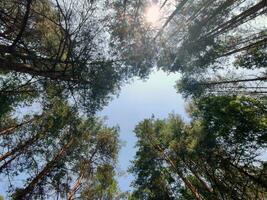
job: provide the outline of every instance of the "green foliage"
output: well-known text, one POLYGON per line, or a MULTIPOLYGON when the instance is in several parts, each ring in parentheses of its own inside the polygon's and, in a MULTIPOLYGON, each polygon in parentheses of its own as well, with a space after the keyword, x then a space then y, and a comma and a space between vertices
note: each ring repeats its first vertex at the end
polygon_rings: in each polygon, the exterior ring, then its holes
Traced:
POLYGON ((114 180, 115 172, 113 166, 105 164, 103 165, 98 167, 95 174, 94 175, 88 182, 84 188, 82 192, 82 199, 92 200, 97 199, 104 199, 111 200, 115 198, 118 193, 118 188, 115 178, 114 180))
POLYGON ((164 121, 158 120, 155 121, 151 120, 145 120, 136 127, 135 132, 138 138, 138 142, 137 144, 138 150, 135 159, 132 164, 133 164, 130 170, 136 177, 135 181, 132 183, 135 189, 132 194, 131 198, 136 199, 173 199, 175 198, 170 190, 171 184, 175 183, 172 177, 168 172, 164 170, 164 161, 160 158, 158 153, 148 141, 147 134, 149 134, 148 138, 149 137, 160 137, 159 135, 164 125, 164 121))
POLYGON ((2 173, 8 173, 12 186, 17 177, 23 175, 25 178, 24 188, 19 188, 15 191, 9 190, 16 193, 12 196, 16 199, 32 199, 44 197, 49 197, 53 191, 58 194, 63 196, 71 192, 71 188, 74 180, 78 177, 82 176, 83 178, 80 183, 83 187, 84 182, 92 176, 96 176, 104 190, 111 196, 116 189, 116 182, 114 178, 115 174, 112 170, 116 164, 119 147, 118 132, 116 128, 110 128, 105 126, 102 121, 92 118, 84 118, 79 117, 77 110, 60 99, 56 97, 45 103, 42 113, 33 117, 28 124, 28 119, 24 119, 20 126, 15 126, 7 132, 3 132, 3 136, 1 146, 1 164, 0 168, 2 173))
POLYGON ((137 199, 153 199, 153 195, 165 194, 165 188, 171 199, 178 197, 181 199, 199 199, 199 196, 205 199, 257 199, 257 196, 266 195, 266 187, 264 175, 264 163, 258 160, 259 150, 266 148, 266 132, 267 128, 266 123, 266 101, 243 96, 213 96, 200 99, 191 106, 191 111, 192 120, 190 124, 185 124, 178 116, 170 115, 168 119, 164 120, 147 119, 140 123, 136 128, 136 134, 138 138, 137 145, 138 149, 131 171, 135 176, 133 197, 137 197, 137 199), (161 182, 155 181, 155 177, 161 177, 161 182))
POLYGON ((266 136, 267 123, 266 118, 267 114, 266 101, 265 99, 262 100, 249 97, 241 96, 242 97, 236 96, 232 97, 228 96, 217 97, 215 96, 202 99, 197 102, 197 106, 199 110, 192 114, 197 118, 201 118, 203 121, 204 130, 207 131, 207 134, 211 134, 217 137, 223 137, 229 146, 240 145, 244 148, 249 148, 249 144, 256 143, 258 148, 266 142, 266 136))
POLYGON ((260 68, 266 66, 267 66, 267 58, 266 60, 267 55, 266 48, 253 48, 255 49, 250 49, 245 55, 239 56, 235 63, 236 68, 237 67, 241 67, 251 69, 255 69, 260 68))

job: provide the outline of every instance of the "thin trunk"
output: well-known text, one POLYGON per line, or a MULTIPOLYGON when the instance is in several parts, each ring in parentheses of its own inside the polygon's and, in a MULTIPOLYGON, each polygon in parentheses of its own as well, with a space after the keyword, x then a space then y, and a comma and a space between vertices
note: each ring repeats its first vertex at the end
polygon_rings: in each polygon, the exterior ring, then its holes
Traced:
POLYGON ((25 142, 21 144, 20 144, 10 151, 7 152, 1 156, 0 157, 0 161, 2 161, 11 156, 12 156, 18 152, 22 151, 32 144, 36 141, 38 137, 36 136, 31 138, 25 142))
POLYGON ((165 0, 160 7, 161 9, 165 6, 168 1, 169 0, 165 0))
POLYGON ((7 161, 1 166, 0 167, 0 173, 2 173, 4 169, 6 169, 10 163, 18 157, 22 152, 18 152, 17 154, 12 157, 12 158, 7 161))
POLYGON ((155 40, 160 36, 166 27, 174 17, 177 13, 178 15, 178 11, 179 13, 180 11, 188 1, 189 0, 182 0, 178 5, 171 15, 170 15, 166 21, 163 25, 161 29, 159 30, 154 39, 155 40))
MULTIPOLYGON (((63 59, 65 60, 58 58, 50 58, 42 56, 38 56, 31 52, 26 49, 22 49, 16 50, 10 48, 10 46, 0 44, 0 53, 6 54, 10 54, 17 58, 21 60, 26 60, 30 63, 40 61, 38 62, 42 62, 47 63, 47 62, 51 63, 51 65, 55 63, 65 65, 74 65, 75 63, 75 61, 71 61, 68 59, 63 59)), ((126 59, 111 59, 109 60, 97 60, 89 62, 87 63, 90 65, 99 65, 108 64, 126 61, 126 59)), ((47 70, 47 72, 63 73, 63 71, 47 70)), ((33 68, 29 65, 24 64, 23 66, 27 67, 28 68, 33 68)), ((1 59, 2 62, 5 59, 1 59)), ((7 60, 6 63, 8 63, 8 59, 5 60, 7 60)), ((2 67, 0 67, 4 69, 6 68, 2 67)), ((1 37, 1 33, 0 35, 1 37)))
MULTIPOLYGON (((81 182, 85 175, 84 174, 85 171, 83 171, 84 169, 80 172, 80 176, 79 176, 74 184, 74 185, 68 194, 67 193, 68 200, 73 200, 74 198, 75 193, 77 192, 80 187, 82 183, 83 182, 81 182)), ((88 161, 87 159, 84 163, 84 166, 90 166, 91 162, 92 164, 92 159, 93 159, 98 150, 96 147, 95 149, 91 155, 88 161)), ((89 174, 91 173, 90 171, 89 174)))
POLYGON ((177 174, 182 180, 186 186, 193 194, 197 200, 204 200, 204 199, 201 194, 200 194, 195 186, 185 177, 181 171, 177 169, 175 165, 169 157, 168 158, 168 155, 166 159, 166 155, 164 156, 166 161, 170 164, 177 174))
POLYGON ((37 184, 47 175, 51 172, 59 160, 63 158, 66 154, 67 151, 73 143, 75 139, 71 139, 67 144, 63 146, 59 152, 54 156, 52 160, 48 162, 41 172, 36 175, 34 179, 23 189, 15 199, 16 200, 26 200, 27 198, 26 199, 27 194, 31 193, 37 184))
POLYGON ((263 81, 266 81, 267 79, 267 77, 255 77, 257 78, 243 79, 232 80, 226 81, 228 80, 224 81, 216 81, 204 83, 200 83, 200 85, 209 86, 215 85, 228 84, 240 83, 245 82, 263 81))
MULTIPOLYGON (((216 16, 217 15, 223 11, 227 8, 234 4, 236 2, 240 0, 227 0, 221 4, 214 10, 212 12, 204 21, 203 19, 202 26, 206 26, 210 20, 214 19, 216 16)), ((208 5, 207 6, 208 8, 208 5)))
POLYGON ((214 0, 205 0, 207 1, 203 2, 202 6, 195 11, 193 15, 188 18, 187 23, 190 23, 194 21, 205 9, 206 8, 210 5, 211 5, 214 0))
POLYGON ((181 173, 183 172, 180 172, 176 170, 176 171, 178 175, 183 181, 185 183, 186 187, 188 187, 192 193, 193 193, 197 200, 204 200, 204 198, 200 194, 194 185, 181 173))
POLYGON ((74 184, 67 196, 68 196, 67 199, 69 200, 73 200, 74 198, 75 193, 78 191, 82 183, 83 182, 81 182, 83 178, 83 174, 81 174, 77 179, 74 184))
POLYGON ((265 38, 263 39, 258 41, 254 43, 248 45, 244 47, 238 48, 240 49, 235 49, 226 53, 223 54, 218 57, 219 58, 229 56, 236 53, 243 51, 248 50, 255 47, 260 47, 267 44, 267 38, 265 38))
POLYGON ((265 188, 266 190, 267 188, 267 182, 266 182, 259 177, 258 178, 253 175, 252 175, 241 167, 231 162, 231 160, 226 158, 222 158, 224 157, 219 155, 219 157, 231 166, 239 171, 239 172, 247 177, 255 183, 265 188))
MULTIPOLYGON (((6 93, 4 94, 15 96, 15 95, 24 94, 30 94, 36 92, 38 91, 35 90, 4 90, 0 91, 1 94, 6 93)), ((41 92, 41 90, 40 90, 37 92, 41 92)))
POLYGON ((0 69, 6 70, 9 71, 13 71, 21 73, 25 73, 30 75, 43 77, 48 78, 52 80, 60 81, 64 81, 71 82, 79 84, 90 84, 90 81, 84 80, 78 78, 72 77, 74 76, 65 75, 64 72, 60 71, 49 71, 39 70, 35 68, 31 67, 33 66, 29 64, 19 63, 15 63, 11 61, 4 59, 0 58, 0 69))
POLYGON ((16 45, 20 40, 27 25, 28 20, 30 12, 32 1, 33 0, 27 0, 26 11, 24 16, 23 19, 20 30, 18 34, 12 44, 11 47, 15 47, 16 45))
POLYGON ((263 13, 261 12, 257 14, 257 12, 261 10, 267 6, 267 2, 266 0, 262 0, 262 1, 255 5, 238 15, 234 17, 209 33, 205 36, 209 37, 213 37, 219 34, 228 30, 230 29, 228 28, 233 28, 233 26, 237 26, 243 23, 256 17, 261 14, 263 13), (249 17, 251 18, 248 18, 249 17))
POLYGON ((204 199, 200 193, 198 191, 194 185, 184 176, 182 172, 178 169, 177 168, 174 163, 169 157, 169 156, 165 154, 164 150, 158 145, 153 143, 152 139, 153 138, 149 137, 149 140, 152 145, 155 149, 155 150, 160 152, 162 157, 173 169, 182 180, 186 186, 193 194, 197 200, 204 200, 204 199))
POLYGON ((217 90, 215 91, 210 91, 207 93, 214 94, 240 94, 253 95, 257 96, 258 95, 263 95, 267 93, 267 91, 250 91, 240 90, 228 91, 224 90, 226 91, 222 90, 217 90))
POLYGON ((261 40, 267 37, 267 33, 264 32, 266 31, 260 31, 260 32, 250 35, 246 37, 244 37, 233 42, 228 46, 227 47, 227 48, 229 51, 233 49, 237 49, 236 47, 244 45, 242 46, 246 47, 244 46, 249 46, 249 45, 261 40))
POLYGON ((31 119, 27 121, 21 123, 13 126, 12 127, 4 128, 0 129, 0 136, 6 135, 15 130, 21 127, 34 121, 35 119, 36 121, 36 118, 32 118, 34 119, 31 119))
MULTIPOLYGON (((213 187, 218 193, 221 197, 223 200, 227 199, 225 197, 225 191, 229 189, 219 180, 218 179, 213 173, 210 173, 208 167, 205 165, 208 165, 204 162, 203 162, 204 172, 207 176, 209 180, 212 184, 215 187, 213 187)), ((201 160, 203 161, 202 158, 201 160)))
POLYGON ((19 125, 11 126, 13 127, 4 128, 0 130, 0 136, 4 135, 8 135, 6 134, 9 133, 13 131, 19 127, 20 127, 20 123, 19 125))
POLYGON ((213 195, 214 199, 218 199, 215 195, 213 189, 209 187, 205 181, 201 178, 197 171, 193 168, 191 164, 192 161, 190 161, 190 163, 187 163, 185 160, 184 162, 185 164, 191 172, 198 180, 203 186, 207 192, 213 195))

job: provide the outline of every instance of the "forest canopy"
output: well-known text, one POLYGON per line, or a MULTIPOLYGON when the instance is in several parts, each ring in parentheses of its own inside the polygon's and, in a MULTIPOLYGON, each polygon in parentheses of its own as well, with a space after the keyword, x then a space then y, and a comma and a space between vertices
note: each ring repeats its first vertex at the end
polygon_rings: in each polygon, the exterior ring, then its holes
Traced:
POLYGON ((262 151, 266 153, 267 129, 266 69, 267 65, 267 0, 109 0, 41 0, 5 0, 0 2, 0 186, 8 183, 8 190, 4 196, 14 200, 33 199, 83 199, 94 200, 133 199, 148 200, 171 199, 224 200, 259 199, 264 200, 267 196, 267 180, 266 161, 261 159, 262 151), (130 193, 121 192, 117 182, 118 155, 121 145, 118 127, 109 127, 97 115, 120 91, 121 87, 135 77, 146 79, 153 70, 162 70, 168 73, 179 73, 181 77, 174 87, 186 99, 190 122, 186 122, 179 116, 171 113, 168 119, 145 119, 137 125, 134 132, 137 138, 136 155, 129 170, 135 177, 130 193))

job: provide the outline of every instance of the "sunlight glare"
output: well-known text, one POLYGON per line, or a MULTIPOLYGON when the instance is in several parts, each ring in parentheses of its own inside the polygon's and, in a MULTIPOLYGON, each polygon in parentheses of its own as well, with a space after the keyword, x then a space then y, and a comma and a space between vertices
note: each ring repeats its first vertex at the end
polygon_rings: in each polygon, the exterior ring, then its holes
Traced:
POLYGON ((160 18, 160 10, 159 6, 155 5, 150 6, 149 8, 147 8, 145 16, 146 17, 146 21, 152 25, 156 25, 158 22, 160 18))

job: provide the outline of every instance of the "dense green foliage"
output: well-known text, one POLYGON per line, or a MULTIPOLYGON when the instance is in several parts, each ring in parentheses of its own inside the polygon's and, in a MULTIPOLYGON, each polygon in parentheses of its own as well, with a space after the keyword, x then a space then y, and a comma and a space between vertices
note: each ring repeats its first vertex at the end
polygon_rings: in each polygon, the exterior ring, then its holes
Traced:
POLYGON ((266 149, 266 132, 267 128, 266 119, 267 114, 265 102, 246 97, 223 97, 210 97, 202 99, 195 103, 192 109, 192 122, 189 124, 184 123, 178 116, 172 115, 166 120, 159 120, 151 119, 145 120, 138 125, 136 129, 136 133, 138 138, 138 150, 131 170, 136 176, 134 183, 135 189, 132 196, 138 196, 138 199, 161 199, 160 195, 167 194, 166 199, 190 199, 193 195, 193 199, 263 199, 266 195, 266 164, 257 158, 260 154, 260 150, 266 149), (161 182, 154 181, 155 174, 161 178, 161 182), (159 160, 159 169, 152 163, 159 160), (150 192, 143 192, 146 190, 150 192))
MULTIPOLYGON (((55 98, 45 106, 42 113, 31 118, 26 117, 20 125, 11 125, 1 132, 2 139, 1 148, 1 152, 4 152, 0 158, 3 162, 0 168, 1 172, 8 175, 10 179, 15 180, 23 174, 25 178, 25 186, 19 189, 10 184, 10 190, 16 189, 17 192, 13 196, 14 199, 23 199, 36 198, 44 196, 49 196, 55 193, 63 196, 72 192, 71 186, 75 177, 83 177, 83 179, 92 175, 102 167, 109 165, 112 167, 116 162, 119 145, 117 129, 105 127, 102 122, 96 119, 87 119, 79 117, 76 110, 70 107, 60 99, 55 98)), ((82 187, 80 182, 79 188, 82 187)))

